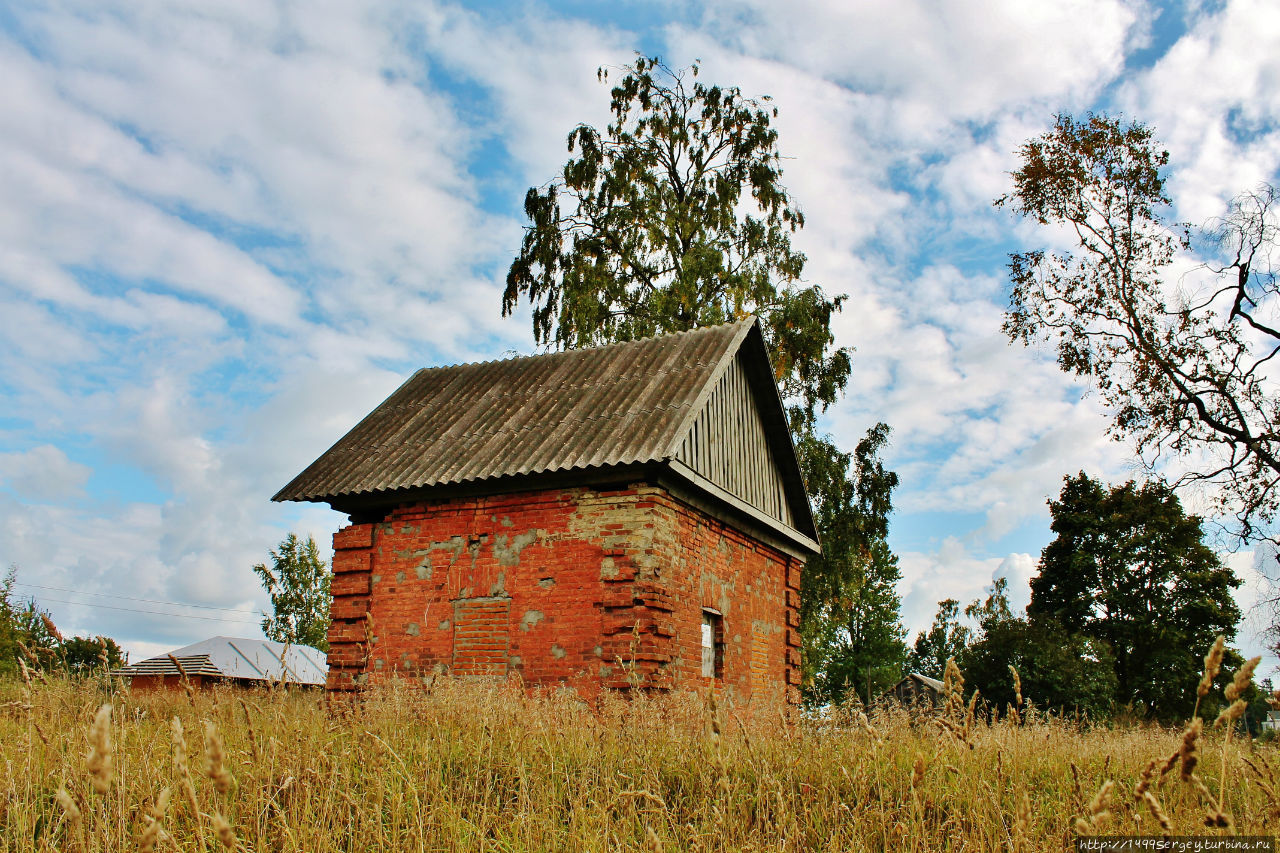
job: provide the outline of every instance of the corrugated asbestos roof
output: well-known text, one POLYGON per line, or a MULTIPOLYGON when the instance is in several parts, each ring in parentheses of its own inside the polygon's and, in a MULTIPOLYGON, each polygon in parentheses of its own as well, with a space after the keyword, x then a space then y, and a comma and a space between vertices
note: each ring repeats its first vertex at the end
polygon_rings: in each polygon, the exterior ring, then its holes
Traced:
POLYGON ((210 676, 246 680, 286 680, 290 683, 316 685, 325 683, 327 668, 325 653, 307 646, 287 645, 267 640, 236 638, 217 636, 117 670, 112 673, 120 676, 165 675, 210 676))
POLYGON ((614 345, 504 360, 419 370, 371 414, 274 496, 274 500, 322 501, 337 497, 470 482, 499 477, 667 460, 676 451, 689 415, 712 380, 719 376, 756 320, 752 318, 736 323, 614 345))

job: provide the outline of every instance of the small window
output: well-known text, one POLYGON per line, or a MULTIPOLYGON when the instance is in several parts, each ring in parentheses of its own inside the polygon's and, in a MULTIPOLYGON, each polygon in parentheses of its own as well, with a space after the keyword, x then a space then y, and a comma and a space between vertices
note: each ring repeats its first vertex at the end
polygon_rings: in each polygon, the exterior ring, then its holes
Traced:
POLYGON ((719 612, 709 608, 704 608, 702 615, 701 633, 702 675, 707 678, 721 678, 723 674, 723 650, 722 617, 719 612))

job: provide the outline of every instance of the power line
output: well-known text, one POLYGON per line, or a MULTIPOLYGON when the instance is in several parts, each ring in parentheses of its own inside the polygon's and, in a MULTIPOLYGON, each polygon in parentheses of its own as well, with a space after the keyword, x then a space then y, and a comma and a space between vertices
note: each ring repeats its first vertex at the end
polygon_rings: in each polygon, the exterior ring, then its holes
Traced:
POLYGON ((139 602, 160 604, 181 607, 187 607, 221 611, 244 614, 256 617, 260 614, 254 611, 170 601, 149 599, 120 595, 49 586, 45 586, 23 582, 15 582, 15 586, 70 593, 78 595, 87 595, 139 602))
POLYGON ((233 623, 256 624, 258 619, 239 619, 230 617, 202 616, 134 608, 121 607, 101 604, 45 598, 43 601, 95 608, 166 616, 184 619, 195 619, 233 623))

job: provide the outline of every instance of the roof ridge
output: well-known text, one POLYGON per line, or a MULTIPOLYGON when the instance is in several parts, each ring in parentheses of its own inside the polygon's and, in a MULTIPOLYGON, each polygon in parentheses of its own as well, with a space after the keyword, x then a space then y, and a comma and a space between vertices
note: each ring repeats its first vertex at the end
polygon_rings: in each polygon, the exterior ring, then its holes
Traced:
POLYGON ((734 326, 754 322, 756 318, 754 314, 749 314, 741 319, 709 326, 701 326, 674 332, 660 332, 645 337, 590 346, 551 350, 539 353, 519 354, 501 358, 495 358, 438 365, 430 365, 417 369, 414 374, 439 370, 451 370, 459 368, 507 363, 528 359, 538 359, 556 356, 590 353, 616 348, 640 345, 663 339, 677 338, 711 332, 717 330, 723 332, 726 327, 734 326))

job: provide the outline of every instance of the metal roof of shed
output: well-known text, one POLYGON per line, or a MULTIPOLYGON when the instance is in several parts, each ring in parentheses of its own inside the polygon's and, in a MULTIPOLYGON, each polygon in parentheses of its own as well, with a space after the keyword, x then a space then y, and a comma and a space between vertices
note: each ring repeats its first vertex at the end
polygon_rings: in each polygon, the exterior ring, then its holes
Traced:
POLYGON ((793 522, 808 550, 816 550, 816 532, 757 319, 751 317, 738 322, 630 342, 495 361, 420 369, 386 400, 274 496, 275 501, 324 501, 343 509, 364 498, 518 476, 673 461, 693 421, 741 350, 748 350, 775 457, 794 507, 793 522))
POLYGON ((308 646, 289 645, 262 639, 250 639, 216 636, 117 670, 112 674, 124 676, 159 675, 198 675, 242 680, 275 681, 286 680, 291 683, 317 685, 325 683, 327 669, 326 654, 308 646))

